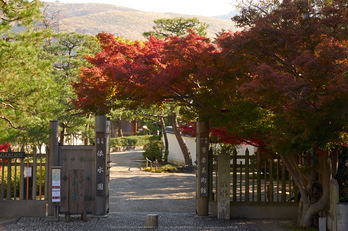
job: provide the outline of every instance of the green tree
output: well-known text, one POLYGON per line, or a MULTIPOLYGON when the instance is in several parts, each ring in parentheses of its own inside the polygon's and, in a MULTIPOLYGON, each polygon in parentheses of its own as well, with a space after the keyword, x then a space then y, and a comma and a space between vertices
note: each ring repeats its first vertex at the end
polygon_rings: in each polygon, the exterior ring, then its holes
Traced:
POLYGON ((34 24, 42 18, 42 14, 39 8, 43 6, 43 4, 40 0, 13 0, 9 1, 3 0, 0 3, 0 20, 1 18, 0 27, 0 33, 4 33, 10 31, 14 25, 18 26, 22 26, 26 28, 34 27, 34 24))
POLYGON ((25 134, 32 133, 37 133, 37 137, 32 139, 42 139, 44 124, 48 123, 51 112, 51 107, 55 107, 56 103, 54 99, 57 95, 56 90, 57 86, 51 73, 51 69, 54 63, 50 60, 42 59, 43 55, 42 49, 40 48, 41 42, 34 42, 34 37, 41 40, 43 37, 37 33, 31 31, 24 34, 18 35, 15 41, 10 41, 0 40, 0 62, 2 67, 0 71, 1 84, 0 87, 0 116, 3 130, 8 130, 2 135, 11 133, 12 140, 15 134, 20 135, 22 140, 25 140, 25 134), (18 130, 13 134, 9 128, 18 130))
POLYGON ((94 37, 73 33, 62 33, 52 34, 49 27, 40 28, 40 22, 43 18, 39 8, 43 5, 38 1, 32 1, 14 0, 7 3, 0 2, 2 7, 0 13, 2 20, 0 26, 2 37, 0 41, 0 77, 1 81, 0 90, 0 142, 7 141, 21 143, 41 144, 47 142, 49 131, 49 121, 55 119, 61 121, 62 131, 62 138, 67 133, 77 136, 81 133, 88 139, 90 132, 88 128, 92 118, 74 109, 70 99, 74 97, 72 93, 71 82, 78 79, 80 65, 87 65, 84 58, 86 54, 92 54, 100 48, 94 37), (34 25, 39 25, 34 29, 34 25))
POLYGON ((55 107, 56 103, 54 99, 57 95, 56 88, 57 87, 51 72, 53 64, 51 60, 45 59, 42 49, 42 41, 49 39, 51 35, 49 30, 45 30, 33 31, 34 23, 41 19, 42 15, 39 9, 42 5, 40 1, 35 1, 14 0, 5 5, 4 1, 0 2, 1 7, 0 14, 1 18, 0 31, 2 38, 0 41, 0 77, 1 81, 0 90, 0 139, 3 141, 9 141, 23 143, 41 144, 47 140, 48 136, 48 123, 51 118, 51 107, 55 107), (22 28, 19 32, 9 32, 15 26, 22 28))
POLYGON ((145 32, 143 34, 144 37, 148 38, 151 36, 153 36, 159 39, 161 39, 172 36, 177 36, 182 37, 188 34, 186 30, 190 28, 196 31, 199 35, 204 36, 207 34, 206 30, 209 26, 208 24, 200 22, 197 18, 185 18, 182 17, 178 18, 160 19, 154 20, 155 26, 153 26, 153 31, 145 32))
POLYGON ((51 38, 44 47, 44 49, 47 53, 47 57, 54 61, 54 65, 52 73, 54 74, 57 85, 59 85, 59 97, 57 102, 58 106, 55 109, 55 119, 59 120, 60 132, 60 141, 63 145, 68 137, 82 137, 85 144, 89 144, 89 139, 93 133, 90 129, 93 119, 92 115, 84 113, 75 109, 70 100, 75 97, 75 95, 72 90, 71 81, 79 81, 79 68, 88 64, 84 57, 88 54, 93 54, 100 50, 99 45, 95 37, 74 32, 71 33, 59 33, 53 34, 51 38))

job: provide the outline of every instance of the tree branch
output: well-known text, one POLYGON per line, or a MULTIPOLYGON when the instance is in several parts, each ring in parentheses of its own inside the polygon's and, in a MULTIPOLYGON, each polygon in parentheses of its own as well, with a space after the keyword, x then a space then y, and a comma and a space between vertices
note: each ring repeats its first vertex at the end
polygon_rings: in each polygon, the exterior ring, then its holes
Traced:
POLYGON ((17 110, 12 104, 8 104, 3 102, 0 103, 3 105, 9 107, 15 110, 17 110))
POLYGON ((11 127, 15 129, 24 130, 24 127, 18 126, 19 127, 14 126, 14 125, 11 120, 3 116, 0 116, 0 119, 2 119, 8 122, 11 127))
POLYGON ((283 154, 280 154, 280 156, 286 167, 290 173, 298 187, 302 196, 306 196, 307 193, 306 188, 301 179, 300 173, 299 172, 296 166, 293 166, 293 162, 290 159, 290 157, 283 154))

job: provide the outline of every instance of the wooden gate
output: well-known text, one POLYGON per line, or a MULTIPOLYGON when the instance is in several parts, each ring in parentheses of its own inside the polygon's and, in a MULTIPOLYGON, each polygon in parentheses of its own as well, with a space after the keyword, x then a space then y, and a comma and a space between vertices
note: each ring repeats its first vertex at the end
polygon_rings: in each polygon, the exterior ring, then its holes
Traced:
POLYGON ((72 179, 69 175, 69 171, 74 170, 84 170, 83 182, 84 200, 84 210, 88 213, 93 213, 94 211, 95 191, 93 186, 95 185, 95 179, 94 175, 95 171, 95 146, 67 146, 59 146, 59 165, 62 166, 61 175, 61 194, 60 213, 66 213, 73 212, 69 210, 69 205, 77 202, 76 195, 74 198, 70 191, 73 190, 73 183, 71 183, 72 179))
MULTIPOLYGON (((60 213, 64 213, 68 215, 76 213, 71 204, 75 204, 79 208, 78 213, 80 213, 83 207, 83 212, 99 216, 105 216, 109 211, 109 181, 110 159, 110 121, 104 116, 96 116, 96 136, 94 146, 70 145, 58 145, 57 135, 53 135, 50 142, 51 149, 50 156, 50 169, 56 167, 61 167, 60 194, 60 201, 53 201, 52 190, 56 186, 52 186, 52 175, 49 179, 51 192, 48 203, 49 216, 57 216, 56 212, 59 208, 60 213)), ((52 126, 53 133, 58 133, 58 121, 53 121, 52 126)))

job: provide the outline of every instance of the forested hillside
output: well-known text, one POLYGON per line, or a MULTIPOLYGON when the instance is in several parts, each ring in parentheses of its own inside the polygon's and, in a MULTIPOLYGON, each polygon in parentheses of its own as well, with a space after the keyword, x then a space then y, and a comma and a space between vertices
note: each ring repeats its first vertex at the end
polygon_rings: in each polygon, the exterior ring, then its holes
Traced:
POLYGON ((196 17, 202 22, 209 24, 208 33, 208 37, 213 38, 217 32, 221 32, 222 29, 227 30, 235 30, 234 23, 231 21, 218 19, 209 17, 188 15, 172 13, 157 13, 147 12, 106 4, 97 4, 91 3, 81 4, 61 3, 57 2, 53 3, 49 2, 44 10, 48 13, 49 18, 53 16, 59 19, 59 31, 70 32, 74 31, 85 34, 94 35, 102 31, 109 32, 116 35, 121 35, 127 39, 136 40, 141 40, 145 39, 142 35, 143 32, 152 30, 153 22, 156 19, 162 18, 185 17, 196 17))

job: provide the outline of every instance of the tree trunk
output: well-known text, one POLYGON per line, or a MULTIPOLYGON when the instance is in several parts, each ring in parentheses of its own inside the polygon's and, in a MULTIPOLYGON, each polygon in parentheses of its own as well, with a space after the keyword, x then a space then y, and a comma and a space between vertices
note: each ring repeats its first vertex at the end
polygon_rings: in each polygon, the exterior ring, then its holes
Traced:
MULTIPOLYGON (((300 227, 311 227, 313 225, 314 213, 310 213, 309 211, 311 206, 309 205, 305 206, 302 206, 301 217, 299 219, 298 223, 300 227)), ((302 198, 301 199, 302 201, 302 198)))
POLYGON ((123 137, 122 124, 121 117, 120 115, 117 119, 117 129, 116 127, 117 131, 117 137, 123 137))
POLYGON ((167 159, 169 152, 169 144, 167 134, 166 132, 166 128, 163 116, 160 116, 160 121, 162 129, 164 139, 165 147, 166 154, 165 157, 165 162, 168 162, 168 159, 167 159))
POLYGON ((316 202, 311 201, 311 190, 313 190, 313 179, 306 173, 301 172, 299 168, 299 162, 295 155, 288 156, 281 154, 280 155, 283 162, 290 173, 299 189, 301 196, 298 213, 298 224, 302 227, 309 227, 313 225, 313 219, 316 214, 325 208, 329 200, 330 187, 329 183, 330 177, 330 168, 328 162, 328 154, 326 151, 323 155, 319 154, 319 158, 322 158, 322 168, 321 177, 322 195, 320 199, 316 202))
POLYGON ((64 145, 65 141, 65 134, 66 128, 64 124, 62 122, 62 129, 60 133, 60 145, 64 145))
POLYGON ((177 120, 176 113, 173 112, 171 118, 173 130, 179 144, 181 150, 183 154, 185 160, 185 164, 191 166, 192 166, 192 158, 190 152, 186 143, 182 136, 180 129, 179 129, 177 120))
MULTIPOLYGON (((87 123, 85 127, 85 131, 86 137, 84 139, 84 145, 88 145, 90 144, 89 139, 89 135, 90 123, 88 122, 87 123)), ((89 121, 89 120, 91 116, 91 114, 88 114, 88 121, 89 121)))

